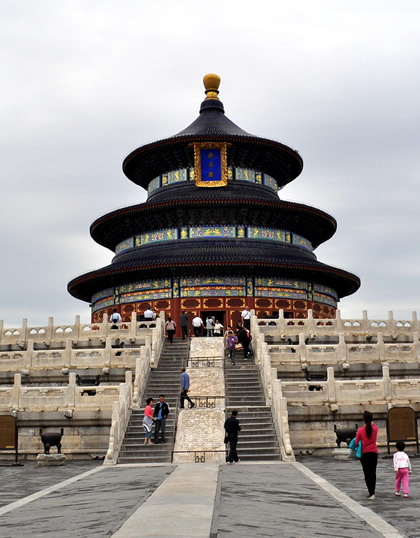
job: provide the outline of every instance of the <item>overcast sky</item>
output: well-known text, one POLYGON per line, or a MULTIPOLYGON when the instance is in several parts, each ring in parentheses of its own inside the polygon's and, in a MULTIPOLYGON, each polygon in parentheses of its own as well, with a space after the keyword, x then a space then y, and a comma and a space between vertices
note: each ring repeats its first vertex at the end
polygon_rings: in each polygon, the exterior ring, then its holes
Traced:
POLYGON ((66 284, 75 276, 108 264, 113 253, 94 243, 88 232, 92 220, 116 208, 145 201, 147 193, 124 177, 121 167, 125 155, 144 143, 173 135, 196 119, 204 94, 202 76, 213 71, 221 76, 220 97, 228 117, 246 131, 280 141, 298 150, 304 161, 303 174, 279 193, 281 198, 316 206, 333 215, 339 223, 335 237, 315 251, 319 260, 357 274, 363 282, 359 291, 339 303, 343 318, 359 318, 366 309, 370 317, 385 318, 391 309, 397 318, 410 319, 412 311, 420 311, 419 292, 420 270, 420 5, 419 1, 353 0, 282 1, 216 0, 209 2, 186 1, 98 0, 1 0, 0 9, 1 133, 0 317, 8 327, 18 325, 27 317, 30 325, 45 325, 51 315, 59 323, 72 323, 77 313, 85 323, 91 319, 88 305, 69 296, 66 284))

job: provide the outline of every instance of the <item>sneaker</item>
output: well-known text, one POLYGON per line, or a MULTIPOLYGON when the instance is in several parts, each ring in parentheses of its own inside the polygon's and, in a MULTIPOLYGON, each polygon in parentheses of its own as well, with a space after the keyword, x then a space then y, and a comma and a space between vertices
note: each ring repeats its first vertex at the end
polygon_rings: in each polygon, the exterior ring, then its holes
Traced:
POLYGON ((401 496, 401 493, 399 492, 395 492, 395 496, 401 496))
POLYGON ((227 462, 227 465, 232 465, 232 462, 227 462))
POLYGON ((376 497, 375 494, 371 494, 373 495, 370 495, 366 498, 369 500, 375 500, 376 497))
POLYGON ((403 496, 404 498, 408 498, 408 494, 404 493, 403 496))
POLYGON ((195 404, 191 404, 190 408, 194 408, 195 406, 195 404))

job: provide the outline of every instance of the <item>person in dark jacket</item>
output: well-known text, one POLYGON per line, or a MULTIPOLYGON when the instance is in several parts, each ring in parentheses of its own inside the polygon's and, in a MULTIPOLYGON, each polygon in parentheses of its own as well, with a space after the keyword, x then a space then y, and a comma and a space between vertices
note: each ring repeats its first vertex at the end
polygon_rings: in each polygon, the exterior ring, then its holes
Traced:
POLYGON ((249 347, 250 345, 251 340, 249 331, 244 327, 239 325, 237 333, 238 342, 243 345, 244 358, 246 359, 250 353, 249 347))
POLYGON ((159 401, 156 405, 154 411, 154 417, 156 417, 155 425, 154 440, 154 444, 162 443, 166 442, 165 436, 166 432, 166 419, 170 412, 169 407, 165 400, 165 395, 161 394, 159 397, 159 401), (161 439, 159 442, 159 431, 161 431, 161 439))
POLYGON ((234 409, 230 418, 226 419, 224 426, 226 432, 226 436, 229 442, 229 454, 227 459, 227 463, 231 464, 234 462, 238 462, 239 460, 237 452, 238 432, 241 430, 239 422, 237 418, 238 412, 234 409))
POLYGON ((180 325, 182 333, 182 340, 185 340, 188 336, 188 329, 189 319, 188 314, 184 311, 183 311, 180 317, 180 325))

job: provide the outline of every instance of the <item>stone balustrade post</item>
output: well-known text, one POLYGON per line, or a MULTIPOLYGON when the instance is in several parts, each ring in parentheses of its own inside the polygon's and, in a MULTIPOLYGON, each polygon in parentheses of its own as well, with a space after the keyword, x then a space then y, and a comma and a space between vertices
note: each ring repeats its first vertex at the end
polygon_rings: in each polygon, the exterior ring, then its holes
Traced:
POLYGON ((81 336, 81 328, 80 319, 80 315, 76 315, 75 317, 74 332, 74 338, 80 338, 81 336))
POLYGON ((161 310, 163 311, 161 311, 159 316, 162 321, 163 321, 163 325, 165 322, 165 311, 161 310))
POLYGON ((20 409, 21 384, 21 374, 15 372, 14 377, 14 383, 12 391, 11 404, 12 409, 20 409))
POLYGON ((419 333, 420 331, 420 327, 419 322, 416 311, 413 311, 412 314, 412 324, 413 332, 415 332, 419 333))
POLYGON ((367 335, 369 334, 370 330, 369 323, 368 314, 367 310, 363 310, 362 315, 363 319, 362 320, 362 329, 364 334, 367 335))
POLYGON ((23 350, 24 360, 24 364, 26 369, 31 369, 33 361, 34 351, 34 341, 32 340, 28 340, 27 344, 27 348, 26 352, 24 351, 23 350))
POLYGON ((285 332, 285 325, 284 310, 282 309, 279 310, 278 323, 278 329, 280 332, 280 334, 284 334, 285 332))
POLYGON ((46 332, 46 340, 47 340, 51 341, 54 337, 54 321, 53 317, 49 317, 48 320, 48 324, 46 332))
POLYGON ((28 327, 27 318, 23 318, 22 322, 21 333, 21 338, 20 338, 23 342, 27 340, 28 336, 28 327))
POLYGON ((383 334, 382 332, 378 332, 377 337, 377 343, 378 357, 381 363, 385 358, 385 346, 383 338, 383 334))
POLYGON ((64 356, 63 367, 69 367, 71 366, 72 352, 72 341, 71 337, 66 339, 66 344, 64 352, 64 356))
POLYGON ((396 326, 393 314, 393 311, 388 311, 388 322, 389 334, 391 334, 391 336, 395 336, 399 333, 396 332, 396 326))
POLYGON ((132 312, 130 324, 129 334, 130 338, 136 338, 137 332, 137 316, 136 312, 132 312))
MULTIPOLYGON (((131 370, 127 370, 125 373, 125 384, 129 389, 132 396, 133 379, 133 376, 131 370)), ((130 403, 131 405, 131 402, 130 403)))
POLYGON ((108 335, 105 339, 105 345, 103 358, 104 366, 109 366, 111 365, 112 347, 112 337, 108 335))
POLYGON ((420 347, 419 336, 419 332, 414 332, 413 335, 413 341, 414 355, 416 359, 420 359, 420 347))
POLYGON ((336 312, 336 332, 338 333, 343 332, 343 322, 341 316, 341 311, 337 309, 336 312))
POLYGON ((383 364, 382 366, 383 380, 383 384, 384 396, 385 400, 389 401, 392 400, 392 383, 390 378, 389 365, 387 364, 383 364))
POLYGON ((106 313, 104 313, 102 322, 100 325, 99 335, 103 337, 109 336, 108 335, 108 314, 106 313))
POLYGON ((70 408, 74 408, 75 404, 76 387, 76 373, 74 372, 70 372, 69 375, 69 380, 67 390, 67 407, 70 408))
POLYGON ((327 370, 327 379, 328 397, 328 401, 331 402, 337 402, 336 385, 336 383, 334 373, 334 368, 332 367, 328 367, 327 370))
POLYGON ((338 334, 339 340, 339 356, 340 360, 344 362, 348 362, 347 359, 347 347, 345 339, 345 335, 342 331, 338 334))
POLYGON ((307 317, 308 322, 306 323, 308 323, 307 327, 308 335, 311 336, 315 334, 314 320, 313 315, 313 311, 312 309, 308 309, 308 319, 307 317))
POLYGON ((306 362, 307 358, 307 350, 305 340, 306 340, 305 335, 304 333, 299 333, 299 339, 298 352, 300 356, 301 363, 306 362))

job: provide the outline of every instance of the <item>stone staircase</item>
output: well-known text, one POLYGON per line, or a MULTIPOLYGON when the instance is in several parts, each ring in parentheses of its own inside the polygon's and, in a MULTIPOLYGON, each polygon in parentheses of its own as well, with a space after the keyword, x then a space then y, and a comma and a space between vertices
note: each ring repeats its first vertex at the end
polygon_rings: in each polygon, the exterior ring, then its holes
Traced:
POLYGON ((188 357, 190 340, 174 339, 172 346, 166 339, 157 368, 151 370, 145 392, 139 410, 133 410, 119 456, 118 463, 148 463, 171 462, 174 443, 175 429, 180 390, 180 370, 184 360, 188 357), (166 422, 166 444, 144 445, 144 437, 143 422, 145 402, 148 397, 152 397, 156 405, 160 394, 164 394, 171 410, 166 422))
POLYGON ((245 461, 280 460, 281 458, 278 440, 272 417, 271 408, 266 405, 259 369, 255 366, 253 358, 245 359, 237 353, 235 366, 231 366, 229 359, 226 363, 225 374, 226 416, 229 417, 233 409, 237 410, 241 428, 238 444, 238 453, 240 460, 245 461))

